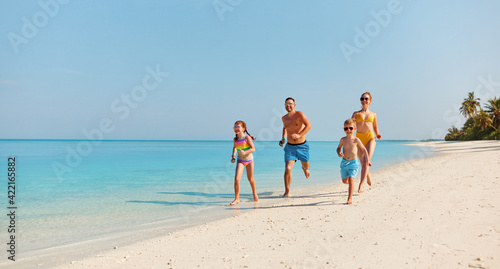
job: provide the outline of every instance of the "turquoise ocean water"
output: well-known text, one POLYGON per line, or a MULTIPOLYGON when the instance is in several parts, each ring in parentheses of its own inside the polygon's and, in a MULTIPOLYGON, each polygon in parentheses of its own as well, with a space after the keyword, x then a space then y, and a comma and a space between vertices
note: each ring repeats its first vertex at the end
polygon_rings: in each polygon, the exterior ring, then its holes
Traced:
MULTIPOLYGON (((87 141, 59 140, 0 140, 0 159, 5 170, 2 180, 7 186, 7 158, 16 157, 16 202, 18 250, 23 254, 115 236, 125 236, 144 230, 161 228, 163 233, 175 228, 191 225, 232 214, 235 208, 227 206, 234 198, 233 182, 235 165, 230 163, 233 141, 101 141, 97 145, 87 141)), ((341 159, 336 154, 337 142, 310 142, 311 177, 306 180, 298 162, 293 171, 292 191, 318 191, 326 185, 340 181, 339 165, 341 159)), ((284 166, 283 149, 274 142, 256 142, 254 177, 260 198, 259 205, 278 201, 284 190, 283 179, 284 166)), ((378 141, 373 161, 372 172, 422 155, 419 148, 407 145, 411 141, 378 141)), ((236 209, 251 209, 253 205, 250 187, 244 173, 241 183, 242 203, 236 209)), ((3 196, 2 203, 3 211, 7 208, 7 198, 3 196)), ((425 152, 424 157, 429 157, 433 153, 425 152)), ((2 217, 2 228, 7 219, 2 217)))

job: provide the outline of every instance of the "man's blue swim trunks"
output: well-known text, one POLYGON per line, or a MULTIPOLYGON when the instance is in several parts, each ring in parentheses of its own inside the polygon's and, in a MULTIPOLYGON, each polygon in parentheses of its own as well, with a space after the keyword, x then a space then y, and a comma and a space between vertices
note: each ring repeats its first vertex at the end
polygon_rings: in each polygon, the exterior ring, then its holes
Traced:
POLYGON ((295 161, 299 160, 303 162, 308 162, 309 160, 309 146, 306 140, 305 142, 298 144, 293 144, 287 143, 284 149, 285 153, 284 157, 285 161, 295 161))
POLYGON ((358 173, 358 172, 360 165, 358 158, 350 161, 343 159, 342 160, 340 165, 341 171, 341 175, 342 179, 344 179, 350 177, 355 178, 358 173))

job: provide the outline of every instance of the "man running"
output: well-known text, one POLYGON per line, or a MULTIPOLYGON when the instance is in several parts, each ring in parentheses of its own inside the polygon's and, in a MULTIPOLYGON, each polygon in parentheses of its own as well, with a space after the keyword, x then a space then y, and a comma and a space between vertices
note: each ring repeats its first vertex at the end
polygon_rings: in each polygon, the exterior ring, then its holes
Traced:
POLYGON ((306 178, 309 178, 310 174, 309 169, 309 146, 306 140, 305 134, 311 129, 311 125, 304 113, 295 110, 295 100, 290 97, 285 100, 285 108, 288 113, 282 117, 283 125, 283 131, 282 140, 278 143, 282 147, 286 139, 287 143, 284 149, 285 153, 284 155, 285 163, 285 172, 284 176, 285 190, 283 197, 290 197, 290 187, 292 179, 292 170, 294 165, 297 160, 301 161, 303 170, 306 178))

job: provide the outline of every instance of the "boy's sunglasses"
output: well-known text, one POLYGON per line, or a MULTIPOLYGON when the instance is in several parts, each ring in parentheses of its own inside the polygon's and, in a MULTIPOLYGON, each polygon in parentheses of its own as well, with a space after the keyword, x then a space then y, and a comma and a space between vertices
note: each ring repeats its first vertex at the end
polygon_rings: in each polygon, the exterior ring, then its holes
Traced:
POLYGON ((370 99, 368 98, 364 98, 362 97, 361 96, 360 101, 367 101, 370 99))
POLYGON ((354 130, 354 127, 344 127, 344 131, 350 130, 354 130))

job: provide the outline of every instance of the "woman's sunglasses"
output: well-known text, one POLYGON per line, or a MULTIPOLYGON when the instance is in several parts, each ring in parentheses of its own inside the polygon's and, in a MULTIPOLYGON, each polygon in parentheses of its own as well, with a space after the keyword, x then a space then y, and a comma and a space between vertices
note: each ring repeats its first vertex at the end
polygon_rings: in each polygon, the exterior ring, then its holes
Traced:
POLYGON ((360 101, 367 101, 370 99, 368 98, 364 98, 362 97, 361 96, 360 101))

